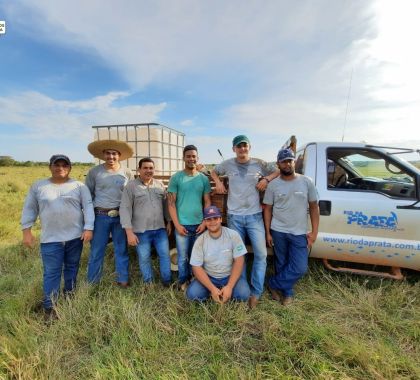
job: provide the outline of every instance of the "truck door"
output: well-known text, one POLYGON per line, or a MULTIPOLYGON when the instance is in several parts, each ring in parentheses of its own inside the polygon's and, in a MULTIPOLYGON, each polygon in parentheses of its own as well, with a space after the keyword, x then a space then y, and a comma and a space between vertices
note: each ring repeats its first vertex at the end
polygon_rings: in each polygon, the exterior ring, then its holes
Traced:
POLYGON ((312 257, 406 268, 420 270, 420 207, 418 189, 419 171, 406 162, 381 150, 362 146, 358 148, 346 146, 317 149, 316 184, 320 198, 321 219, 318 238, 310 253, 312 257))

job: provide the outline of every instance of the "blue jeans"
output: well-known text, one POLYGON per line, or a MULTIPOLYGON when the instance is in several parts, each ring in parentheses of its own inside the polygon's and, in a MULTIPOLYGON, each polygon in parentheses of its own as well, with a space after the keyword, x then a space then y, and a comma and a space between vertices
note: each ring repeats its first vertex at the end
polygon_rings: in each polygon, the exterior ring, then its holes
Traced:
POLYGON ((163 227, 162 229, 146 231, 142 233, 135 233, 139 240, 139 243, 136 247, 141 272, 145 283, 149 283, 153 281, 153 274, 151 260, 151 248, 153 243, 159 258, 161 280, 165 284, 170 284, 171 280, 170 258, 169 253, 169 246, 168 237, 165 229, 163 227))
POLYGON ((193 246, 198 235, 197 235, 196 231, 199 225, 182 225, 189 231, 187 236, 180 235, 175 229, 176 244, 177 252, 178 274, 178 281, 181 285, 186 282, 190 279, 192 275, 192 271, 191 266, 189 263, 193 246))
POLYGON ((43 307, 46 309, 52 308, 54 303, 57 301, 60 289, 61 278, 62 272, 64 279, 64 293, 73 291, 75 287, 79 266, 80 259, 83 247, 83 243, 79 237, 70 241, 62 242, 41 243, 41 255, 43 263, 43 293, 44 291, 43 307))
MULTIPOLYGON (((259 213, 251 215, 238 215, 228 214, 228 227, 238 232, 244 242, 247 234, 252 246, 254 257, 251 274, 251 295, 255 296, 259 298, 263 292, 264 288, 264 284, 267 262, 267 253, 265 235, 265 230, 263 220, 262 213, 259 213)), ((243 276, 246 277, 246 265, 244 268, 243 276)))
POLYGON ((288 297, 292 297, 294 293, 293 291, 293 287, 298 280, 307 272, 308 266, 308 252, 306 235, 295 235, 271 230, 273 240, 275 260, 274 259, 275 269, 275 275, 270 278, 268 282, 269 286, 274 289, 282 292, 283 296, 288 297))
POLYGON ((99 282, 102 276, 104 256, 110 233, 111 233, 114 247, 115 263, 118 282, 128 282, 129 266, 129 259, 125 232, 121 225, 119 216, 117 217, 112 217, 105 215, 95 215, 93 238, 91 242, 91 246, 88 267, 87 279, 89 283, 95 283, 99 282))
MULTIPOLYGON (((187 299, 199 301, 203 301, 209 298, 211 293, 208 289, 197 280, 194 280, 187 289, 186 294, 187 299)), ((245 278, 240 277, 234 287, 232 293, 232 299, 239 301, 248 301, 250 294, 250 289, 248 284, 245 278)), ((220 279, 209 276, 209 278, 216 287, 221 288, 227 284, 229 280, 230 276, 220 279)))

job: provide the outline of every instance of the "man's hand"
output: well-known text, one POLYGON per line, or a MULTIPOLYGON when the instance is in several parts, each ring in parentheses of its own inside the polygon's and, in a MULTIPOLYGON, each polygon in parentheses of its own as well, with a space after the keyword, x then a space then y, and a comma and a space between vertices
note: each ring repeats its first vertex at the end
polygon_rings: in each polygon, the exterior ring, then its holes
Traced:
POLYGON ((166 225, 166 230, 168 237, 171 234, 172 230, 172 224, 169 220, 166 225))
POLYGON ((211 290, 211 296, 213 300, 217 303, 222 304, 223 302, 222 296, 222 292, 219 288, 215 287, 211 290))
POLYGON ((232 291, 233 291, 232 287, 228 285, 226 285, 221 289, 222 303, 226 303, 227 302, 231 299, 232 295, 232 291))
POLYGON ((29 229, 25 229, 21 232, 23 232, 23 245, 30 248, 33 248, 36 242, 36 240, 31 231, 31 229, 27 228, 29 229))
POLYGON ((197 228, 196 231, 197 234, 200 234, 205 231, 206 228, 204 220, 203 221, 197 228))
POLYGON ((93 231, 89 230, 84 230, 81 236, 80 240, 84 241, 82 242, 85 243, 86 243, 92 240, 93 235, 93 231))
POLYGON ((215 192, 218 194, 226 194, 227 192, 227 191, 224 185, 220 180, 218 184, 217 182, 215 185, 215 192))
POLYGON ((273 240, 272 236, 270 232, 267 232, 266 235, 266 241, 269 247, 273 247, 273 240))
POLYGON ((139 244, 139 240, 136 234, 131 230, 130 231, 126 230, 127 240, 128 245, 133 246, 137 246, 139 244))
POLYGON ((312 232, 309 232, 305 235, 307 236, 308 248, 311 248, 314 243, 315 243, 317 236, 318 235, 312 232))
POLYGON ((256 187, 257 190, 261 192, 266 190, 267 187, 269 182, 264 176, 257 184, 256 187))
POLYGON ((182 236, 188 236, 188 231, 183 225, 179 224, 177 225, 175 225, 175 227, 178 233, 182 236))

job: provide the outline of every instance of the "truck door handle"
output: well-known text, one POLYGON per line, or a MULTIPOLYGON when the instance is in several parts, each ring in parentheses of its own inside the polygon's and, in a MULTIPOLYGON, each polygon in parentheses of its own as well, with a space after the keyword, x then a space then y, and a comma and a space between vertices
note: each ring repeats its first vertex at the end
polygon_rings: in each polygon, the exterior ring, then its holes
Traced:
POLYGON ((319 201, 320 215, 329 216, 331 213, 331 201, 323 200, 321 200, 319 201))

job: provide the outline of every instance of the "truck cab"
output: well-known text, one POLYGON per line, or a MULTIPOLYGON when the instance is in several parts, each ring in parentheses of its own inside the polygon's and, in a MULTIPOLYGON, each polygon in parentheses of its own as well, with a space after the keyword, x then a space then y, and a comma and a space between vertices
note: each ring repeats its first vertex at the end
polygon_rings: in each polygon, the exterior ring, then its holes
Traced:
POLYGON ((420 170, 400 157, 400 153, 408 153, 413 151, 403 149, 380 147, 359 143, 322 143, 308 143, 296 152, 296 172, 309 176, 313 179, 319 194, 320 218, 319 235, 310 253, 311 257, 324 259, 324 263, 332 269, 346 271, 351 271, 344 268, 335 268, 330 265, 328 260, 379 265, 393 267, 391 275, 395 278, 402 278, 399 268, 420 269, 420 170))

